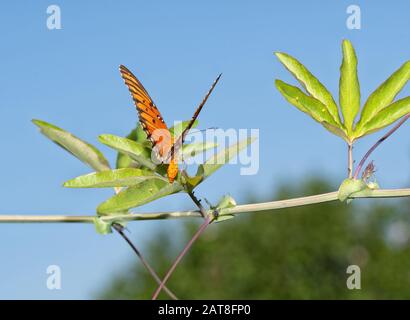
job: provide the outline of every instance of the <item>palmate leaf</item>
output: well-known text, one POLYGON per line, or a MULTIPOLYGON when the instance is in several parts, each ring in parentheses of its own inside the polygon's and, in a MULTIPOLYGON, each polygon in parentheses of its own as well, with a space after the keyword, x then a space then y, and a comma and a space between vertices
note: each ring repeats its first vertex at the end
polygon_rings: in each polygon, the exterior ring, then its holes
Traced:
POLYGON ((107 160, 101 152, 96 148, 90 144, 78 138, 72 134, 58 127, 44 121, 38 120, 32 120, 33 123, 40 128, 40 132, 64 149, 92 168, 97 171, 101 171, 110 170, 110 166, 107 160))
POLYGON ((125 138, 109 134, 104 134, 99 136, 99 141, 104 144, 122 153, 127 155, 139 164, 151 170, 155 170, 156 165, 151 161, 151 150, 143 143, 141 143, 125 138))
POLYGON ((153 179, 148 179, 134 186, 127 188, 104 202, 98 206, 97 211, 100 215, 108 215, 119 212, 145 204, 165 196, 182 191, 184 189, 182 185, 177 182, 170 184, 168 181, 161 178, 151 178, 153 179))
POLYGON ((357 71, 357 58, 353 46, 348 40, 344 40, 342 44, 343 57, 342 64, 340 68, 339 98, 340 105, 344 121, 344 125, 350 138, 352 136, 354 120, 360 109, 360 89, 357 71))
POLYGON ((340 137, 346 141, 346 142, 350 143, 351 138, 347 136, 347 134, 345 128, 341 126, 337 126, 326 122, 327 121, 325 121, 321 123, 327 130, 336 135, 340 137))
POLYGON ((360 120, 356 127, 356 132, 362 132, 364 126, 374 118, 379 112, 390 104, 401 90, 410 78, 410 61, 407 61, 397 70, 384 82, 370 95, 365 104, 362 111, 360 120))
POLYGON ((325 105, 318 100, 312 97, 307 95, 301 90, 297 87, 286 83, 280 80, 276 80, 275 83, 276 87, 285 98, 286 100, 303 112, 308 114, 315 120, 321 123, 325 121, 332 124, 337 125, 333 118, 328 111, 325 105))
POLYGON ((280 61, 294 76, 304 87, 309 94, 313 97, 321 102, 326 108, 329 113, 332 117, 334 122, 340 125, 341 123, 339 115, 338 108, 331 94, 321 82, 302 64, 297 60, 288 54, 282 53, 277 52, 276 55, 280 61))
POLYGON ((121 169, 111 170, 102 172, 98 172, 80 176, 64 183, 64 187, 73 188, 91 188, 126 187, 137 185, 146 180, 157 178, 162 180, 167 181, 166 179, 154 174, 152 171, 134 168, 123 168, 121 169))
POLYGON ((406 97, 395 102, 386 107, 377 113, 371 120, 361 127, 360 131, 356 132, 356 138, 375 132, 395 122, 402 117, 409 113, 410 113, 410 97, 406 97))
POLYGON ((307 95, 301 90, 297 87, 288 84, 280 80, 276 80, 275 84, 280 93, 284 96, 287 101, 296 107, 301 111, 309 115, 315 120, 323 125, 326 129, 335 134, 343 138, 343 139, 347 139, 343 126, 336 123, 333 118, 328 111, 324 104, 318 100, 312 97, 307 95))

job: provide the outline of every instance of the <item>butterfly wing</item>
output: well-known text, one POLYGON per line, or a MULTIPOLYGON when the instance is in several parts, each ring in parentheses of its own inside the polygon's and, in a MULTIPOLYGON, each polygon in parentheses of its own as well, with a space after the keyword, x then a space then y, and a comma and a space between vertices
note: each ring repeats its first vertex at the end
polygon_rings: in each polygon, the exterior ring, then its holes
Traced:
POLYGON ((121 65, 120 70, 121 75, 130 92, 138 112, 140 122, 145 132, 152 143, 153 147, 157 146, 157 151, 161 157, 168 154, 173 144, 173 141, 167 126, 164 121, 162 116, 152 99, 142 84, 131 71, 126 68, 125 66, 121 65))

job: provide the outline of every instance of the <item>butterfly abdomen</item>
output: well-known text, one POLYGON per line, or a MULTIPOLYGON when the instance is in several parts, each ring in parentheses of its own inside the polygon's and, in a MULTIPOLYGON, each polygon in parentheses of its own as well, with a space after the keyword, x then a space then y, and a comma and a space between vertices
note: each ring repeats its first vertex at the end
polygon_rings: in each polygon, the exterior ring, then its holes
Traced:
POLYGON ((173 183, 178 173, 178 163, 175 157, 172 157, 168 166, 167 171, 167 175, 170 183, 173 183))

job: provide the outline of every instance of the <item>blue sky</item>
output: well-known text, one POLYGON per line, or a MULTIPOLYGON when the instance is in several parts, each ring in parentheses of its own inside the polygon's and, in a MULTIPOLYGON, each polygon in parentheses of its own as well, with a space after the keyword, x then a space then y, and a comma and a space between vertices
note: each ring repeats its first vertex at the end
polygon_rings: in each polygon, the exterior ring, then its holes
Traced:
MULTIPOLYGON (((260 170, 256 176, 239 176, 239 166, 228 166, 217 173, 199 188, 198 193, 214 202, 228 192, 241 203, 251 191, 267 199, 283 181, 296 182, 309 175, 320 174, 337 182, 342 180, 346 171, 346 148, 343 142, 288 104, 274 88, 274 79, 278 78, 295 83, 273 55, 274 50, 286 52, 298 58, 328 87, 337 99, 342 38, 350 39, 355 47, 359 61, 362 101, 410 56, 408 2, 355 1, 362 13, 362 30, 349 30, 346 25, 348 1, 287 1, 119 1, 57 1, 15 1, 0 5, 0 120, 2 183, 0 214, 93 214, 97 205, 112 193, 107 190, 69 190, 61 187, 62 182, 91 170, 56 147, 39 134, 30 121, 35 118, 51 122, 96 145, 100 133, 126 135, 136 121, 136 113, 118 71, 118 64, 125 64, 138 75, 154 99, 168 124, 177 119, 188 119, 217 74, 223 71, 223 78, 200 116, 200 128, 260 128, 260 170), (47 30, 47 7, 52 4, 60 5, 62 17, 62 30, 47 30)), ((120 272, 135 259, 126 244, 115 235, 101 236, 95 233, 92 225, 33 225, 2 224, 0 228, 1 253, 0 274, 0 298, 72 299, 93 298, 114 272, 120 272), (46 267, 53 264, 60 265, 62 272, 62 290, 49 291, 46 287, 46 267)), ((410 126, 406 124, 372 156, 378 169, 377 178, 383 188, 407 187, 409 182, 410 126)), ((139 222, 130 225, 134 241, 141 243, 154 236, 158 228, 177 229, 181 221, 139 222)), ((193 207, 186 195, 176 195, 142 207, 140 211, 188 209, 193 207)), ((360 140, 354 151, 356 161, 382 133, 360 140)), ((102 145, 100 149, 113 161, 116 155, 102 145)), ((407 86, 400 96, 410 95, 407 86)))

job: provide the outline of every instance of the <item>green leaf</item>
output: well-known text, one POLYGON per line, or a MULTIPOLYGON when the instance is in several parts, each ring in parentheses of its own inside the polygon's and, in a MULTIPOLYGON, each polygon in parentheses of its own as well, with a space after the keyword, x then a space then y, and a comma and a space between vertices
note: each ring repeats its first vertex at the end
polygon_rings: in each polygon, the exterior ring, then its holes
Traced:
POLYGON ((99 141, 104 144, 120 152, 129 156, 140 165, 147 167, 151 170, 155 170, 155 164, 151 160, 151 150, 149 149, 141 143, 133 141, 129 139, 109 134, 104 134, 99 136, 99 141))
POLYGON ((107 160, 101 152, 96 148, 90 144, 78 138, 72 134, 58 127, 44 121, 34 119, 32 122, 40 128, 40 132, 61 147, 95 170, 100 171, 110 170, 110 166, 107 160))
POLYGON ((364 126, 376 116, 379 112, 390 104, 401 90, 410 78, 410 61, 407 61, 397 70, 384 82, 370 95, 365 104, 362 111, 360 120, 357 126, 357 131, 361 131, 364 126))
POLYGON ((83 175, 68 181, 64 183, 64 187, 73 188, 97 188, 120 187, 128 187, 136 185, 148 179, 159 178, 167 182, 167 180, 154 174, 150 171, 146 170, 131 168, 123 168, 119 169, 101 172, 86 174, 88 175, 83 175))
POLYGON ((348 178, 343 181, 339 188, 338 195, 338 199, 342 202, 349 198, 351 195, 364 190, 368 188, 366 184, 363 180, 355 179, 348 178))
POLYGON ((290 103, 296 107, 301 111, 309 115, 315 120, 323 125, 327 129, 331 132, 344 138, 346 135, 343 127, 335 122, 324 105, 318 100, 312 97, 305 94, 297 87, 288 84, 280 80, 276 80, 275 84, 277 88, 289 103, 290 103))
MULTIPOLYGON (((139 165, 134 161, 133 161, 131 157, 126 154, 119 152, 118 151, 116 162, 116 167, 117 169, 122 168, 136 167, 139 165)), ((134 141, 137 141, 137 128, 134 128, 126 137, 126 138, 134 141)))
POLYGON ((135 138, 130 138, 133 140, 137 142, 144 143, 144 141, 147 145, 151 146, 151 143, 147 137, 147 135, 143 128, 142 127, 141 123, 138 123, 138 124, 135 130, 135 138))
POLYGON ((325 121, 321 123, 324 127, 332 133, 340 137, 346 141, 346 142, 350 143, 350 139, 347 135, 344 129, 334 125, 330 124, 325 121))
MULTIPOLYGON (((147 139, 147 136, 145 132, 140 123, 138 123, 137 127, 130 132, 126 137, 126 138, 139 143, 143 144, 147 149, 152 150, 152 145, 151 141, 147 139)), ((129 156, 126 154, 119 152, 118 152, 116 164, 116 168, 138 168, 140 165, 129 156)))
MULTIPOLYGON (((170 132, 172 137, 179 137, 189 124, 191 120, 187 120, 187 121, 178 122, 178 123, 171 127, 169 129, 170 132)), ((192 127, 193 128, 197 127, 198 123, 199 123, 198 120, 195 120, 192 127)))
POLYGON ((344 40, 342 44, 343 59, 340 71, 339 98, 345 126, 350 137, 353 130, 353 126, 354 120, 360 109, 360 89, 357 71, 357 58, 353 46, 348 40, 344 40))
POLYGON ((118 152, 116 162, 116 167, 117 169, 124 168, 138 168, 139 166, 139 164, 132 159, 132 158, 125 154, 118 152))
MULTIPOLYGON (((184 185, 187 190, 192 191, 196 186, 202 182, 203 178, 202 176, 203 172, 202 170, 198 175, 198 171, 197 174, 194 176, 189 176, 185 170, 182 170, 181 173, 182 173, 180 176, 180 182, 184 185)), ((203 167, 200 166, 198 169, 203 167)))
POLYGON ((164 163, 162 163, 158 165, 157 166, 155 170, 155 172, 162 176, 167 177, 167 174, 168 164, 164 163))
POLYGON ((332 116, 333 120, 331 123, 341 124, 337 106, 331 94, 321 82, 302 64, 297 60, 288 54, 277 52, 276 55, 280 61, 294 76, 304 87, 309 94, 313 97, 318 100, 324 105, 325 105, 330 115, 332 116))
POLYGON ((217 147, 217 143, 211 142, 202 142, 198 143, 194 143, 188 144, 183 145, 182 150, 183 159, 187 159, 193 157, 206 151, 207 150, 212 149, 217 147))
POLYGON ((250 137, 237 143, 230 146, 218 153, 208 159, 205 163, 200 165, 198 168, 196 176, 202 176, 201 183, 205 179, 211 175, 225 164, 229 162, 233 158, 243 150, 250 144, 254 142, 257 139, 254 137, 250 137))
POLYGON ((97 207, 97 212, 102 215, 111 214, 145 204, 165 196, 182 191, 183 187, 179 183, 175 182, 172 184, 160 178, 153 178, 144 181, 137 185, 127 188, 104 202, 97 207))
POLYGON ((410 113, 410 97, 406 97, 395 102, 380 111, 368 122, 361 128, 362 129, 354 134, 356 138, 378 131, 387 126, 395 122, 402 117, 409 113, 410 113))

